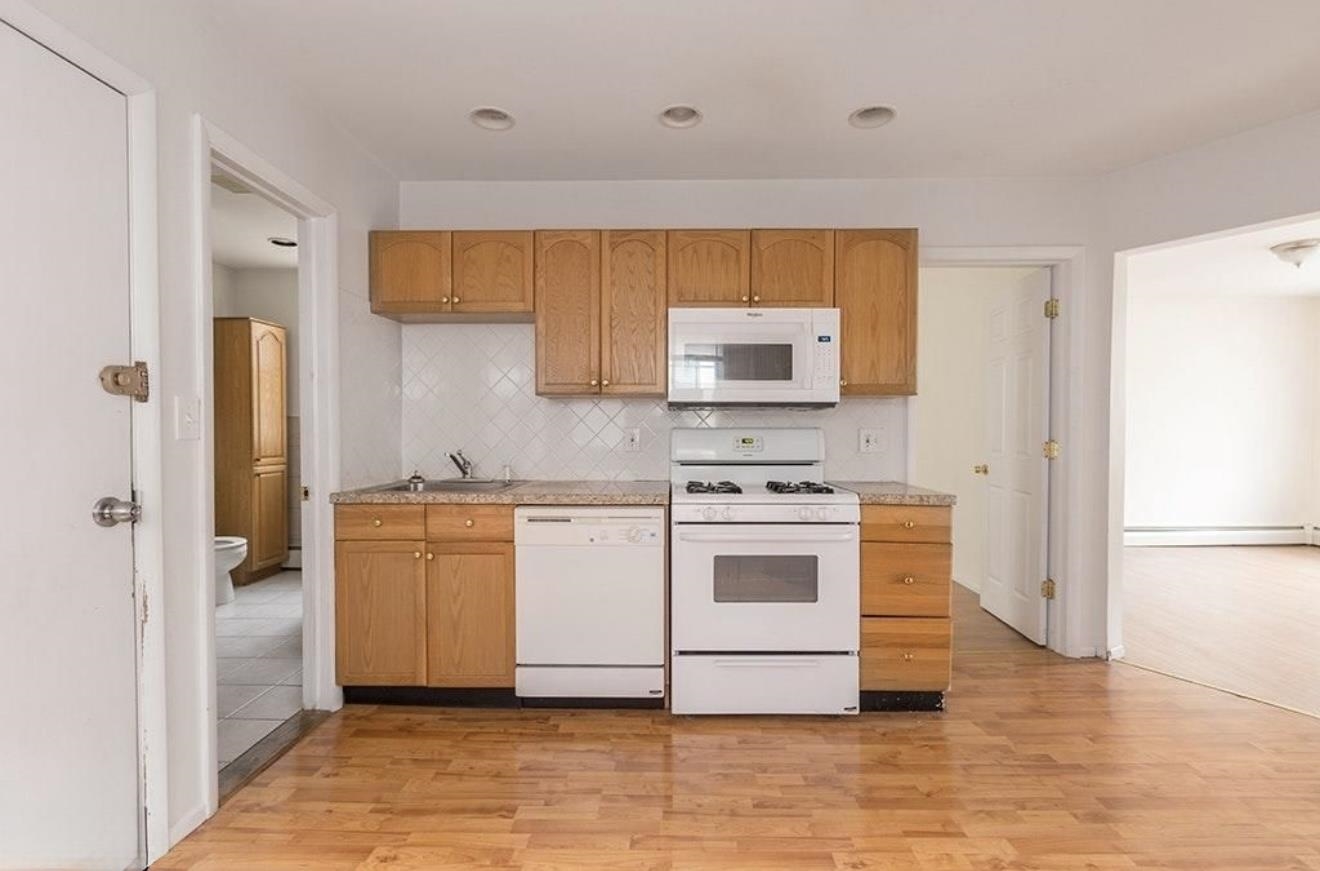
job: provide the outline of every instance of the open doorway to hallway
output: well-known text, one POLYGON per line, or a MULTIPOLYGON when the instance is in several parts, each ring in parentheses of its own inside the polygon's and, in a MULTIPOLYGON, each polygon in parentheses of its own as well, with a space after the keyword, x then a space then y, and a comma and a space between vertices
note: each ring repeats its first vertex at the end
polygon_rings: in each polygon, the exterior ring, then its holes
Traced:
POLYGON ((217 752, 223 795, 228 772, 254 770, 253 748, 303 710, 303 596, 301 570, 301 448, 297 218, 263 198, 243 182, 216 169, 212 177, 210 226, 212 251, 216 573, 215 617, 217 752))
POLYGON ((957 495, 953 525, 952 576, 957 583, 979 595, 980 606, 1038 645, 1047 642, 1046 607, 1041 584, 1047 576, 1049 465, 1042 448, 1049 438, 1050 322, 1046 305, 1051 298, 1051 268, 1043 266, 950 267, 922 268, 919 310, 919 395, 910 401, 910 477, 914 482, 957 495))
POLYGON ((1320 648, 1313 642, 1320 619, 1320 551, 1316 534, 1320 511, 1320 248, 1297 247, 1289 263, 1270 249, 1281 244, 1320 237, 1320 220, 1308 220, 1163 247, 1127 257, 1125 492, 1122 588, 1124 661, 1313 715, 1320 715, 1320 648))

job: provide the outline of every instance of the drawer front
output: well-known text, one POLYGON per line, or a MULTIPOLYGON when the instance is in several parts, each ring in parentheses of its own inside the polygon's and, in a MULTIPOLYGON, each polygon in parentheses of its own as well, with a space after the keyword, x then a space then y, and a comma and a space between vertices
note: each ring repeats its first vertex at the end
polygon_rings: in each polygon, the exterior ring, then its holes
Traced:
POLYGON ((861 536, 864 541, 927 543, 951 543, 951 508, 939 506, 917 506, 863 505, 861 511, 861 536))
POLYGON ((951 671, 951 620, 944 618, 862 618, 861 690, 900 691, 944 691, 949 687, 951 671))
POLYGON ((861 546, 861 575, 862 615, 869 616, 928 617, 949 617, 951 589, 951 544, 908 544, 863 542, 861 546))
POLYGON ((425 505, 338 505, 335 512, 335 536, 337 540, 419 540, 425 536, 425 505))
POLYGON ((454 504, 426 505, 426 539, 433 541, 513 541, 513 505, 454 504))

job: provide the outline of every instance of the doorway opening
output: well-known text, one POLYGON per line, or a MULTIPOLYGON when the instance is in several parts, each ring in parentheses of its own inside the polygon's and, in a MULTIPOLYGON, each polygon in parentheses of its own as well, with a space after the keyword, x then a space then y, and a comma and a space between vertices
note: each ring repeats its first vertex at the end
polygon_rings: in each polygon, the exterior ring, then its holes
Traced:
POLYGON ((1320 620, 1320 548, 1320 387, 1320 245, 1275 251, 1276 246, 1320 237, 1320 219, 1313 218, 1171 244, 1124 257, 1126 306, 1123 324, 1125 413, 1121 559, 1122 661, 1308 714, 1320 717, 1320 649, 1313 644, 1314 627, 1320 620))
POLYGON ((1050 462, 1044 446, 1050 439, 1051 318, 1047 307, 1052 295, 1052 270, 1047 266, 935 266, 922 268, 918 321, 920 394, 910 402, 910 480, 957 496, 953 524, 952 572, 958 600, 979 599, 979 606, 1035 644, 1044 645, 1049 639, 1047 599, 1042 584, 1049 576, 1050 462))

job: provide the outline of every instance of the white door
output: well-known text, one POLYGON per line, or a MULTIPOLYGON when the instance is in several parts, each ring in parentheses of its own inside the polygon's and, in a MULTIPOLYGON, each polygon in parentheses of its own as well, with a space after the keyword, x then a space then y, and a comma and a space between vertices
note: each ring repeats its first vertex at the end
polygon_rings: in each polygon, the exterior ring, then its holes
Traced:
POLYGON ((981 606, 1037 644, 1046 643, 1046 601, 1041 594, 1041 582, 1046 578, 1048 481, 1048 462, 1042 448, 1049 435, 1049 387, 1050 321, 1043 312, 1051 291, 1050 270, 1043 268, 1028 274, 1016 286, 999 291, 989 313, 989 348, 987 364, 987 443, 987 565, 980 595, 981 606))
POLYGON ((131 498, 130 399, 108 395, 97 376, 105 364, 130 362, 128 249, 127 102, 122 95, 0 22, 0 279, 5 309, 0 325, 0 456, 4 457, 4 498, 0 502, 0 752, 0 868, 139 868, 139 802, 133 585, 133 527, 128 523, 105 529, 92 523, 92 506, 101 496, 131 498))

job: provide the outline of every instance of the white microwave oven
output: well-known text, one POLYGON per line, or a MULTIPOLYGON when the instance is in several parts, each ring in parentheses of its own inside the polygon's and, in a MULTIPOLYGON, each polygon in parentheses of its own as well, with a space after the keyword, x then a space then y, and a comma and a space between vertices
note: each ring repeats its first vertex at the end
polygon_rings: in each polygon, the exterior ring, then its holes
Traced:
POLYGON ((668 402, 673 407, 762 406, 828 407, 839 403, 840 356, 839 347, 840 317, 838 308, 739 308, 669 308, 668 353, 668 402))

